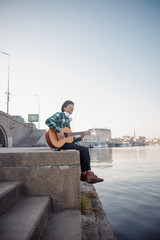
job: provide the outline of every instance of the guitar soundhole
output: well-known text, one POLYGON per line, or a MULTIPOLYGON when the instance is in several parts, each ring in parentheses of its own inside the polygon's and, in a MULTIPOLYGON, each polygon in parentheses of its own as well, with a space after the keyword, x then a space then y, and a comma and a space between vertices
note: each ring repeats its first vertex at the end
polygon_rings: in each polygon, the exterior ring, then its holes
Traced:
POLYGON ((68 137, 68 133, 64 132, 65 139, 66 138, 68 137))

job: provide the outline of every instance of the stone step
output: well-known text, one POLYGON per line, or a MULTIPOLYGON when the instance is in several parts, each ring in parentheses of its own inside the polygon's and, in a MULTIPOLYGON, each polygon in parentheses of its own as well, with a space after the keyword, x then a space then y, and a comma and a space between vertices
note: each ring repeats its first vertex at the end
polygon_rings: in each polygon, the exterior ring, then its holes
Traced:
POLYGON ((0 182, 0 215, 2 214, 9 209, 9 207, 13 205, 15 203, 21 198, 22 198, 23 194, 23 190, 22 185, 20 182, 0 182))
POLYGON ((51 198, 48 196, 28 196, 26 197, 25 197, 20 201, 16 204, 12 206, 9 210, 0 217, 0 239, 3 240, 39 240, 45 228, 48 221, 49 216, 51 212, 51 198))
MULTIPOLYGON (((42 138, 43 135, 45 135, 45 131, 47 130, 35 130, 32 132, 19 142, 17 146, 20 147, 29 147, 36 146, 36 144, 40 138, 42 138)), ((43 143, 45 145, 46 145, 44 141, 43 143)), ((44 138, 45 140, 45 137, 44 138)))
POLYGON ((63 211, 58 211, 53 213, 51 218, 50 218, 44 233, 41 239, 42 240, 81 240, 81 214, 79 210, 61 210, 63 211))

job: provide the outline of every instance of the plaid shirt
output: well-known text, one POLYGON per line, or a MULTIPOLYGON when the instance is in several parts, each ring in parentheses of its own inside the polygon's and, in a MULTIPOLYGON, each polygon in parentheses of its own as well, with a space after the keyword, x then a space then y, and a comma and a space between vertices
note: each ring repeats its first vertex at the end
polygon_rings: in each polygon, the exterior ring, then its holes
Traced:
MULTIPOLYGON (((63 113, 65 112, 58 112, 56 113, 46 120, 45 123, 48 127, 53 129, 56 130, 54 131, 58 133, 62 130, 60 129, 66 127, 71 128, 70 125, 70 121, 72 120, 63 113)), ((81 141, 81 137, 77 138, 74 137, 74 142, 81 141)))

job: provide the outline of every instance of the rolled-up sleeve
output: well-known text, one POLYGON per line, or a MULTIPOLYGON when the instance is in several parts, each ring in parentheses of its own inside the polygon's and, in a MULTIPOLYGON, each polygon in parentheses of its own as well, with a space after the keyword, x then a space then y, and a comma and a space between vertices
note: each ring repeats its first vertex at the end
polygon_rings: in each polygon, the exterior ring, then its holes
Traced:
POLYGON ((78 142, 82 140, 81 137, 76 137, 78 138, 74 137, 73 140, 74 138, 73 142, 78 142))

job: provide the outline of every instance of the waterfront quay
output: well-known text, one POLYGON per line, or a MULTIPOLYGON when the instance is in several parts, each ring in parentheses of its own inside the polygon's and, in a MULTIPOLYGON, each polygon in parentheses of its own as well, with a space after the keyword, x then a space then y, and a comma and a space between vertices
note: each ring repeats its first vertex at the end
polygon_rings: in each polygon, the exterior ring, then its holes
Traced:
POLYGON ((158 145, 160 145, 160 139, 155 138, 151 139, 149 139, 144 136, 136 136, 135 132, 134 131, 134 136, 123 136, 120 138, 112 138, 111 134, 111 130, 106 128, 96 128, 94 129, 90 129, 90 136, 85 136, 85 137, 81 144, 91 148, 96 147, 129 147, 134 146, 132 147, 139 146, 158 145))

